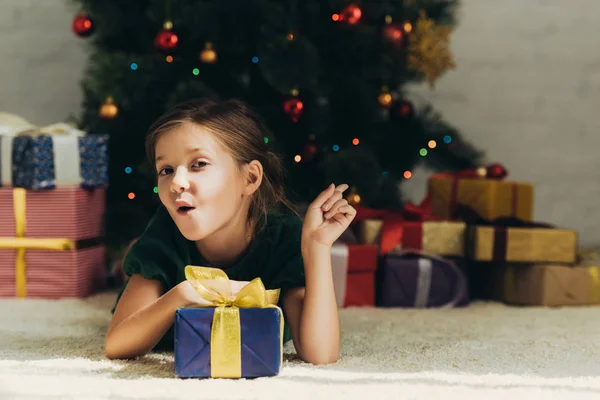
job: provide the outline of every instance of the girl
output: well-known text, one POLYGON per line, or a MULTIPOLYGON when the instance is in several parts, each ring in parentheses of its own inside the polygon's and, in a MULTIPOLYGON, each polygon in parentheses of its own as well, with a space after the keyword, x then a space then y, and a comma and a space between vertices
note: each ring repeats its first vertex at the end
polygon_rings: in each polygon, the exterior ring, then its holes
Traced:
POLYGON ((105 341, 105 354, 109 359, 137 357, 157 348, 172 348, 174 316, 177 308, 207 305, 184 277, 184 266, 189 265, 207 266, 223 269, 231 280, 234 293, 255 277, 260 277, 267 289, 281 289, 280 306, 284 313, 286 332, 284 341, 292 339, 298 354, 304 361, 314 364, 334 363, 338 358, 340 345, 340 330, 332 277, 330 251, 332 245, 354 219, 357 211, 341 196, 349 185, 329 186, 309 205, 303 221, 289 214, 277 214, 272 211, 278 204, 293 208, 284 195, 282 167, 279 158, 267 148, 264 139, 268 133, 257 115, 239 101, 218 102, 207 100, 196 100, 181 104, 159 118, 150 128, 145 147, 150 160, 156 167, 159 199, 162 203, 143 234, 130 249, 123 263, 124 272, 130 277, 119 295, 105 341))

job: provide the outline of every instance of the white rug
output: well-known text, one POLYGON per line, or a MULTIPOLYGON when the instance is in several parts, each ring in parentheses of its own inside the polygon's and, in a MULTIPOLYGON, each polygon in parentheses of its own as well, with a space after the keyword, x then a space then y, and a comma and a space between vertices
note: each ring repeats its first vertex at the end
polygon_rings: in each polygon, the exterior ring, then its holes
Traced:
POLYGON ((205 399, 342 399, 470 399, 600 399, 600 308, 543 309, 539 308, 512 308, 497 304, 477 303, 468 308, 451 310, 349 309, 341 311, 343 339, 341 360, 336 365, 313 367, 287 355, 281 376, 251 380, 181 380, 174 377, 173 354, 154 354, 135 361, 107 361, 103 355, 103 339, 114 297, 114 293, 105 293, 86 300, 0 300, 0 399, 205 399))

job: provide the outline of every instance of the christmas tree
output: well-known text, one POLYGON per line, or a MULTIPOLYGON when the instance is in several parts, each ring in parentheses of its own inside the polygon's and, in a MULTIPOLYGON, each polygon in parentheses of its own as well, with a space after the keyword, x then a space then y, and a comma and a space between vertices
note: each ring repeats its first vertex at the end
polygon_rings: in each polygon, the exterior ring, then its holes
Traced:
POLYGON ((74 17, 72 30, 90 43, 90 59, 82 85, 84 97, 80 126, 89 133, 110 133, 110 188, 108 192, 107 227, 111 247, 119 247, 141 233, 158 204, 153 167, 146 162, 143 143, 147 128, 162 113, 177 103, 194 97, 237 98, 248 103, 261 114, 272 132, 265 141, 284 156, 288 171, 289 196, 296 202, 309 202, 330 183, 348 183, 352 188, 350 195, 366 207, 400 209, 404 200, 398 185, 421 162, 436 170, 455 170, 477 166, 482 154, 461 138, 457 130, 442 119, 429 104, 418 104, 405 89, 407 83, 427 82, 434 90, 436 79, 455 66, 450 47, 450 32, 455 23, 456 0, 357 1, 335 0, 311 1, 283 0, 207 0, 187 1, 165 0, 75 0, 82 11, 74 17))

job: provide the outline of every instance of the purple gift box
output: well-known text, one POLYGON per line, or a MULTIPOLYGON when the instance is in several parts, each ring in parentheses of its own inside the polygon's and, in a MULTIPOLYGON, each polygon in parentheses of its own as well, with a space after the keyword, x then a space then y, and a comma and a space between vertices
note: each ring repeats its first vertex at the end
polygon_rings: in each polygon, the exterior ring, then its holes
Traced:
POLYGON ((419 252, 408 251, 401 253, 390 253, 384 256, 382 262, 381 281, 381 307, 442 308, 456 307, 468 305, 469 301, 468 281, 465 274, 452 260, 419 252))

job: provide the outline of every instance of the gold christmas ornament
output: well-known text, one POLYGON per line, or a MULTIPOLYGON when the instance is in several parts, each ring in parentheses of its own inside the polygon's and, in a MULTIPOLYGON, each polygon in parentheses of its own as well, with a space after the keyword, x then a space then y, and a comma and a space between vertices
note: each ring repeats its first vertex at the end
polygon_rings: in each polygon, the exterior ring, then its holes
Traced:
POLYGON ((99 116, 104 119, 114 119, 118 114, 119 110, 112 97, 113 96, 109 96, 106 100, 104 104, 102 104, 99 110, 99 116))
POLYGON ((430 87, 434 89, 436 80, 445 71, 456 67, 452 54, 449 48, 449 39, 451 31, 450 27, 436 25, 433 19, 428 18, 425 12, 421 10, 419 19, 416 22, 413 32, 409 35, 408 60, 407 68, 410 70, 421 72, 428 82, 430 87))
POLYGON ((204 63, 211 64, 216 62, 218 57, 216 52, 213 48, 213 47, 212 43, 208 42, 205 45, 204 49, 201 51, 200 56, 200 60, 204 63))

